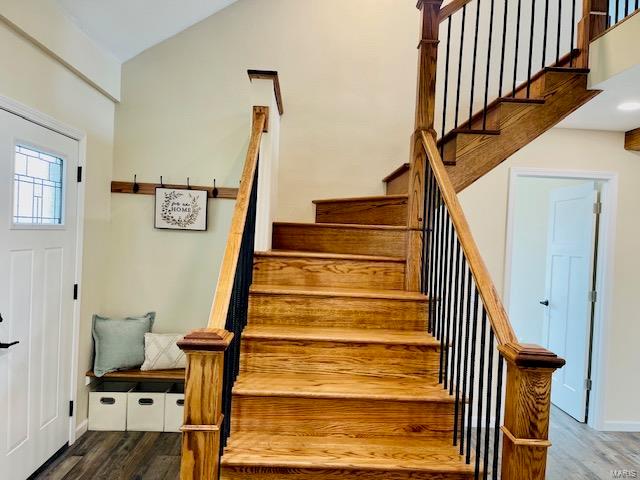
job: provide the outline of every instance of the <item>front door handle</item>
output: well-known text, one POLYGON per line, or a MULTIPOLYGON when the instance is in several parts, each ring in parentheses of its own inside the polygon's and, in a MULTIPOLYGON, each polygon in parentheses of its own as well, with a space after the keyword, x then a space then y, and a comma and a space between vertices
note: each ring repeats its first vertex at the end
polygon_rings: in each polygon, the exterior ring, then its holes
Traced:
POLYGON ((549 306, 549 300, 542 300, 544 301, 540 301, 539 303, 544 306, 547 307, 549 306))
POLYGON ((13 341, 15 342, 5 343, 0 343, 0 349, 7 349, 14 345, 18 344, 20 342, 18 341, 13 341))

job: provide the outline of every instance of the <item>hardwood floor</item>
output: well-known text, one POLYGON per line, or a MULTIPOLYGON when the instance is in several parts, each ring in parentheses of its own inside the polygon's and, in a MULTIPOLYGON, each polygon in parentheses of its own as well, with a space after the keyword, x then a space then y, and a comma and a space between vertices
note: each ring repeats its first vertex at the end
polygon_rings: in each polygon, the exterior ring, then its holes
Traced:
POLYGON ((179 477, 180 457, 180 433, 133 432, 88 432, 35 479, 60 480, 160 480, 168 479, 175 480, 179 477))
MULTIPOLYGON (((106 432, 88 432, 40 475, 36 479, 61 480, 99 479, 108 480, 157 480, 178 478, 180 457, 180 435, 168 433, 106 432)), ((597 432, 578 422, 554 407, 552 414, 550 438, 553 444, 549 452, 547 480, 602 480, 614 478, 612 472, 616 470, 636 471, 640 478, 640 433, 617 433, 597 432)))

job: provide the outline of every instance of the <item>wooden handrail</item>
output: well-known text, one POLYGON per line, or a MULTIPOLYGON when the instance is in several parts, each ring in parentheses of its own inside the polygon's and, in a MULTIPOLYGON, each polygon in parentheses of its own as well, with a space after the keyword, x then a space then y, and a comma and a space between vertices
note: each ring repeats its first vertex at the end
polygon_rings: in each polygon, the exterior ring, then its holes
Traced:
POLYGON ((433 136, 427 132, 422 131, 422 143, 426 152, 428 160, 434 175, 439 185, 442 198, 449 212, 463 251, 475 280, 478 291, 482 299, 499 345, 504 345, 517 342, 517 338, 509 319, 471 232, 468 222, 457 197, 455 189, 445 168, 433 136))
POLYGON ((441 23, 448 19, 451 16, 461 9, 473 0, 453 0, 441 8, 440 13, 439 19, 441 23))
POLYGON ((268 124, 268 107, 256 106, 253 109, 253 117, 250 141, 238 192, 228 238, 217 284, 213 303, 208 323, 208 328, 215 329, 224 329, 233 288, 235 276, 250 200, 251 193, 258 161, 259 150, 263 132, 267 132, 268 124))

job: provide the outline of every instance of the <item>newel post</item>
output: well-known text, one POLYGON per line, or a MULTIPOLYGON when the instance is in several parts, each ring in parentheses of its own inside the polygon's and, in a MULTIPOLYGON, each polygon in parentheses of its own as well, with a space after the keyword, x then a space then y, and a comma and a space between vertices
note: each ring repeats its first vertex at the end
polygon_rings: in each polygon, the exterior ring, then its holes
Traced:
POLYGON ((220 440, 222 420, 222 395, 224 364, 224 353, 233 338, 233 334, 221 329, 201 329, 190 332, 178 345, 186 353, 187 359, 185 386, 184 422, 182 429, 182 450, 180 480, 209 480, 218 478, 220 440))
POLYGON ((503 435, 502 468, 502 480, 544 480, 546 472, 547 451, 551 444, 548 439, 551 402, 551 385, 553 372, 564 365, 565 361, 547 350, 536 345, 511 343, 498 347, 507 364, 507 373, 503 435))
POLYGON ((424 182, 426 155, 422 146, 421 132, 427 130, 435 136, 434 125, 437 62, 439 35, 441 0, 419 0, 417 7, 422 12, 421 35, 419 48, 418 74, 416 100, 415 129, 411 141, 410 174, 408 192, 408 214, 407 257, 405 279, 405 289, 415 291, 420 291, 422 258, 424 193, 424 182))
POLYGON ((608 22, 608 0, 583 0, 583 15, 578 24, 578 34, 577 45, 580 50, 577 60, 576 66, 580 68, 589 68, 589 50, 590 42, 597 36, 606 30, 608 22))

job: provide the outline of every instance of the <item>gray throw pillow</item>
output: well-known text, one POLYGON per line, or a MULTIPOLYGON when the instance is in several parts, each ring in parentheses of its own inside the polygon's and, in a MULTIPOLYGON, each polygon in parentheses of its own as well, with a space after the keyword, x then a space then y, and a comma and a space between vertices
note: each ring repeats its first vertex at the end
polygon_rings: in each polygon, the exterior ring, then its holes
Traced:
POLYGON ((94 355, 94 373, 98 378, 109 372, 140 367, 145 359, 145 352, 144 335, 151 331, 155 317, 155 312, 150 312, 140 317, 128 317, 124 319, 114 319, 93 315, 92 333, 95 347, 94 355))

